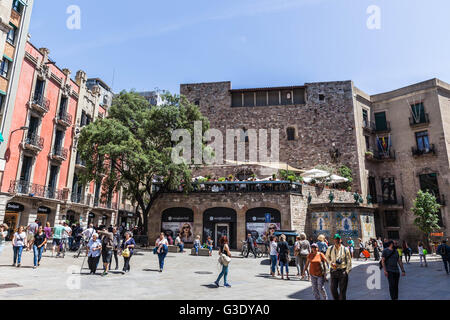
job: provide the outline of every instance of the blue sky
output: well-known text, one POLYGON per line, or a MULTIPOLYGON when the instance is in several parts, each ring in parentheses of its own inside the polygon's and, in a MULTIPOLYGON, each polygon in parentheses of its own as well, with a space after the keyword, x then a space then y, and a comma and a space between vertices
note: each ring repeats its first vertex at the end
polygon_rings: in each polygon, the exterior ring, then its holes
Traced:
POLYGON ((450 18, 450 0, 211 0, 152 0, 130 1, 106 0, 35 0, 30 30, 31 42, 38 47, 47 47, 58 66, 70 68, 73 73, 82 68, 91 77, 100 77, 110 85, 114 79, 114 91, 134 89, 140 91, 158 88, 178 93, 180 83, 230 80, 234 88, 299 85, 309 82, 344 80, 353 80, 358 87, 371 94, 382 92, 435 77, 450 82, 450 18), (65 12, 70 5, 78 5, 81 10, 81 30, 70 30, 65 26, 69 15, 65 12), (371 5, 377 5, 381 10, 381 30, 371 30, 366 27, 367 9, 371 5))

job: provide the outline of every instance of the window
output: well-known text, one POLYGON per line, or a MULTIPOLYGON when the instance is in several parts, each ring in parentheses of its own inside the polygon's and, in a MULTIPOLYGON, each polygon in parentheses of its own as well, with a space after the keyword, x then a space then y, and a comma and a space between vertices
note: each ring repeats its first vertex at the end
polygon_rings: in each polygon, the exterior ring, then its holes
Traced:
POLYGON ((377 203, 377 195, 376 186, 375 177, 369 177, 368 181, 369 187, 369 194, 371 195, 372 199, 372 203, 377 203))
POLYGON ((67 109, 68 99, 67 97, 62 97, 60 102, 59 117, 60 119, 64 119, 66 114, 67 109))
POLYGON ((432 194, 436 197, 438 198, 440 194, 438 184, 437 178, 437 174, 435 173, 430 173, 432 174, 427 174, 419 175, 419 177, 420 189, 425 192, 428 192, 432 194))
POLYGON ((319 94, 319 101, 324 101, 325 99, 325 95, 323 94, 319 94))
POLYGON ((0 94, 0 115, 3 111, 3 106, 5 99, 5 95, 1 93, 0 94))
POLYGON ((24 156, 23 159, 21 171, 20 180, 28 183, 30 182, 31 172, 32 162, 32 158, 28 156, 24 156))
POLYGON ((380 112, 374 114, 375 119, 376 131, 386 131, 388 128, 386 118, 386 113, 384 112, 380 112))
POLYGON ((289 105, 293 104, 293 96, 292 91, 288 90, 283 90, 281 93, 281 104, 284 105, 289 105))
POLYGON ((232 93, 232 107, 242 107, 242 93, 238 92, 239 93, 232 93))
POLYGON ((370 140, 369 136, 365 136, 366 151, 370 150, 370 140))
POLYGON ((193 103, 197 106, 201 105, 200 104, 200 101, 198 100, 197 100, 193 103))
POLYGON ((246 144, 249 140, 248 134, 248 130, 245 128, 244 127, 241 131, 240 140, 242 142, 246 142, 246 144))
POLYGON ((12 9, 13 9, 19 13, 21 14, 23 10, 23 4, 19 1, 21 0, 13 0, 12 9))
POLYGON ((82 111, 80 121, 80 127, 84 127, 86 124, 87 119, 86 114, 86 113, 83 109, 82 111))
POLYGON ((287 129, 287 140, 290 141, 294 141, 295 139, 295 128, 290 127, 288 128, 287 129))
POLYGON ((388 204, 394 204, 397 202, 394 178, 382 178, 381 181, 383 201, 383 203, 388 204))
POLYGON ((28 142, 26 143, 32 143, 32 144, 37 142, 36 137, 37 131, 38 133, 39 119, 36 117, 31 116, 30 119, 28 127, 29 127, 27 135, 28 142))
POLYGON ((415 133, 417 146, 418 150, 426 153, 430 151, 430 145, 429 141, 428 132, 426 131, 420 131, 422 132, 417 132, 415 133))
POLYGON ((59 171, 59 166, 56 166, 52 165, 50 169, 49 181, 48 182, 47 197, 50 198, 54 198, 56 190, 57 178, 59 171))
POLYGON ((394 210, 392 211, 385 211, 385 219, 386 227, 397 227, 399 226, 398 219, 398 212, 394 210))
POLYGON ((254 102, 255 97, 255 93, 253 92, 245 92, 244 95, 244 106, 247 107, 253 107, 255 104, 255 100, 254 102))
POLYGON ((266 106, 267 104, 267 92, 265 91, 259 91, 257 92, 256 93, 256 106, 266 106))
POLYGON ((411 104, 411 109, 412 119, 414 124, 425 123, 426 123, 426 116, 424 107, 423 102, 412 105, 411 104))
POLYGON ((299 89, 294 89, 293 93, 294 99, 294 104, 305 104, 305 89, 303 88, 297 88, 299 89))
POLYGON ((368 127, 369 122, 368 117, 368 111, 366 109, 362 109, 363 121, 363 127, 368 127))
POLYGON ((62 155, 62 145, 64 137, 64 132, 60 130, 56 130, 54 146, 54 154, 58 155, 62 155))
POLYGON ((34 99, 37 101, 41 101, 44 95, 45 81, 38 78, 36 82, 34 94, 34 99))
POLYGON ((394 240, 398 240, 400 238, 399 235, 399 231, 390 231, 386 232, 388 233, 388 239, 394 240))
POLYGON ((280 105, 280 95, 279 91, 270 91, 268 92, 269 96, 269 105, 280 105))
POLYGON ((8 76, 9 69, 10 63, 10 61, 4 57, 3 58, 3 59, 0 66, 0 75, 3 77, 7 78, 8 76))
POLYGON ((14 27, 16 26, 10 24, 11 28, 7 35, 7 42, 14 46, 15 43, 16 34, 17 30, 17 27, 14 27))

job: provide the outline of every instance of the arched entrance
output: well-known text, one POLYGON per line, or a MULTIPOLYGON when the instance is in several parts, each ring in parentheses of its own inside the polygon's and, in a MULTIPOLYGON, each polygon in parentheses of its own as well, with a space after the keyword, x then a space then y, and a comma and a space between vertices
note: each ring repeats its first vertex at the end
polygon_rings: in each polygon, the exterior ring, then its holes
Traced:
POLYGON ((193 243, 194 237, 193 231, 194 213, 192 209, 188 208, 180 207, 174 208, 168 208, 162 212, 161 221, 161 231, 165 233, 168 237, 169 234, 174 240, 177 237, 178 233, 181 233, 181 240, 185 243, 193 243))
POLYGON ((237 243, 236 239, 237 235, 237 215, 235 210, 229 208, 221 207, 215 207, 217 208, 206 209, 203 215, 203 242, 206 242, 207 237, 210 236, 214 243, 217 248, 218 242, 221 236, 226 235, 229 240, 229 244, 230 248, 237 249, 237 243))
POLYGON ((281 229, 281 214, 279 210, 271 208, 263 207, 259 207, 257 208, 249 209, 246 213, 246 234, 250 233, 255 240, 259 243, 263 243, 263 236, 268 232, 272 230, 275 231, 281 229))

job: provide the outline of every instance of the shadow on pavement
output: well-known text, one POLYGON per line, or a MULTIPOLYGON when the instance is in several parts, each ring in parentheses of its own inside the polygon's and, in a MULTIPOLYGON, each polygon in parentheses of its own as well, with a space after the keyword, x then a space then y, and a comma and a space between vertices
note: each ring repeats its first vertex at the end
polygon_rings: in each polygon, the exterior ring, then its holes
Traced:
POLYGON ((201 285, 204 287, 211 289, 218 289, 218 287, 214 284, 207 284, 205 285, 201 285))
POLYGON ((143 271, 150 272, 159 272, 159 269, 142 269, 143 271))

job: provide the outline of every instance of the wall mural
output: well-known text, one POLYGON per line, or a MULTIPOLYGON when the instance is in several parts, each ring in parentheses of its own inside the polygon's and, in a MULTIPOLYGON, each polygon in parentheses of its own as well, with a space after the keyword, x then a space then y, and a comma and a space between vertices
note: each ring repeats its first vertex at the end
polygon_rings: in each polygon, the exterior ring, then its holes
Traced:
POLYGON ((361 214, 360 216, 361 226, 361 230, 363 239, 377 238, 376 237, 374 216, 370 215, 365 215, 361 214))
POLYGON ((321 234, 326 235, 324 236, 329 237, 331 233, 330 228, 331 225, 330 220, 330 213, 326 212, 321 212, 323 213, 312 213, 312 225, 313 233, 316 237, 317 236, 321 234))
POLYGON ((359 237, 358 224, 358 220, 356 215, 353 211, 352 213, 348 212, 337 212, 336 215, 336 227, 337 233, 338 233, 342 236, 354 238, 358 238, 359 237))

